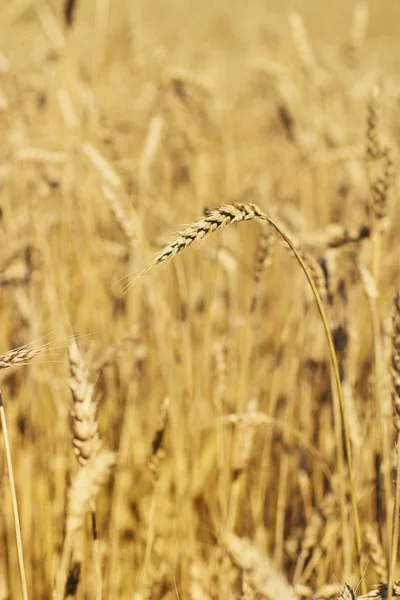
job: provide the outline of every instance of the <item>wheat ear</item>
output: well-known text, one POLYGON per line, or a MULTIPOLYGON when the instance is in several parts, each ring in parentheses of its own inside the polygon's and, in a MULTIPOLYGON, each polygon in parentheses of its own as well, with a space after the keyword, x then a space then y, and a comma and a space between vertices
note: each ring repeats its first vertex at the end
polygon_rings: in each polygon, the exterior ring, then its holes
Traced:
POLYGON ((84 465, 88 459, 98 452, 101 444, 98 430, 97 411, 97 405, 93 398, 94 386, 89 379, 89 371, 82 357, 76 341, 73 339, 69 347, 69 360, 71 376, 69 383, 73 400, 73 409, 71 410, 72 422, 73 438, 72 442, 77 459, 80 465, 84 465))
POLYGON ((294 591, 285 579, 260 552, 247 538, 241 538, 230 532, 223 532, 220 538, 222 545, 225 547, 234 564, 244 572, 247 582, 257 594, 264 598, 279 598, 283 600, 295 600, 297 597, 294 591))
POLYGON ((210 234, 231 224, 256 219, 267 221, 281 237, 293 253, 307 279, 313 293, 324 328, 330 355, 339 404, 342 423, 351 492, 351 499, 354 522, 356 549, 358 568, 361 584, 362 593, 366 593, 365 580, 363 576, 361 531, 357 505, 351 445, 338 364, 331 333, 325 310, 319 293, 310 271, 291 237, 285 232, 284 228, 267 215, 255 204, 236 203, 232 205, 224 205, 206 213, 205 217, 195 222, 176 237, 142 272, 139 277, 148 272, 155 266, 181 253, 194 242, 203 239, 210 234))
MULTIPOLYGON (((71 411, 73 436, 72 442, 76 456, 81 468, 89 460, 97 455, 101 448, 101 442, 98 430, 97 405, 93 398, 94 386, 90 381, 90 375, 89 370, 83 359, 75 339, 69 345, 69 360, 71 376, 69 383, 73 399, 73 407, 71 411)), ((96 600, 100 600, 102 596, 102 586, 101 565, 95 504, 94 500, 91 509, 94 563, 96 571, 96 600)))

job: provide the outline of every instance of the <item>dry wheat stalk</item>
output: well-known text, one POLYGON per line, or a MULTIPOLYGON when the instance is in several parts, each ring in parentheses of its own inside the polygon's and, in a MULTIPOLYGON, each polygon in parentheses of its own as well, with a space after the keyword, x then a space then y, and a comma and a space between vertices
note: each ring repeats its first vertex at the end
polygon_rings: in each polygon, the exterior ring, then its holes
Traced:
POLYGON ((400 287, 396 293, 394 304, 395 304, 395 308, 393 316, 392 329, 392 345, 391 368, 392 390, 392 399, 394 414, 394 424, 397 432, 400 432, 400 287))
POLYGON ((400 517, 399 513, 400 507, 400 286, 396 292, 394 303, 394 310, 392 324, 392 341, 391 364, 392 401, 394 414, 393 421, 396 432, 397 463, 396 468, 396 488, 393 515, 392 540, 388 582, 388 598, 391 600, 392 594, 392 587, 398 552, 399 528, 399 523, 400 517))
POLYGON ((230 556, 235 566, 243 570, 249 585, 261 596, 270 600, 274 600, 277 598, 284 600, 294 600, 296 596, 295 592, 282 575, 276 571, 272 565, 249 540, 245 538, 241 538, 230 532, 225 532, 220 535, 221 542, 230 556))
POLYGON ((83 527, 85 517, 88 511, 92 510, 97 495, 108 479, 116 459, 115 453, 106 450, 102 450, 91 457, 84 466, 81 466, 74 478, 68 496, 66 528, 66 532, 59 569, 57 575, 55 589, 54 600, 63 600, 64 598, 68 576, 68 570, 73 544, 74 536, 79 529, 83 527))
POLYGON ((18 560, 21 582, 23 600, 28 600, 28 595, 23 552, 22 540, 19 515, 14 477, 14 473, 7 426, 6 415, 1 390, 0 393, 0 422, 4 440, 5 447, 6 461, 9 479, 13 513, 14 521, 14 526, 16 538, 18 560))
POLYGON ((73 447, 79 463, 83 465, 100 450, 101 444, 98 430, 97 411, 97 405, 93 398, 94 386, 89 380, 89 370, 82 357, 75 339, 70 342, 69 351, 69 360, 71 376, 69 383, 73 399, 73 407, 71 411, 73 436, 73 447))

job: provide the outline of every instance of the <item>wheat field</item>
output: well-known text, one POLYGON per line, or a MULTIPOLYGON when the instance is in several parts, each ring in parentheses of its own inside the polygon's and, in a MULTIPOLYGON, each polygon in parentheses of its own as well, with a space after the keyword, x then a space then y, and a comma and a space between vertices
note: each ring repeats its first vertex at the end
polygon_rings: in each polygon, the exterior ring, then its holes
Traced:
POLYGON ((217 0, 201 3, 190 0, 0 0, 0 371, 0 600, 69 598, 101 600, 314 600, 400 597, 399 530, 400 498, 400 335, 398 158, 400 139, 400 5, 392 0, 349 1, 285 0, 217 0))

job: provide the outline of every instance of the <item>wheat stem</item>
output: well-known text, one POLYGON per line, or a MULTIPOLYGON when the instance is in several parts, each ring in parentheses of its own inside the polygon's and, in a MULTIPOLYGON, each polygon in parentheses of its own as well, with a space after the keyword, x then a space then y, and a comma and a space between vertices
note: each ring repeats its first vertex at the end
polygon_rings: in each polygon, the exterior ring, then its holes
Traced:
POLYGON ((18 559, 21 582, 23 600, 28 600, 28 596, 26 579, 24 563, 22 541, 17 500, 15 486, 12 461, 5 412, 2 395, 0 390, 0 416, 5 448, 7 466, 9 478, 13 512, 15 533, 16 537, 18 559))

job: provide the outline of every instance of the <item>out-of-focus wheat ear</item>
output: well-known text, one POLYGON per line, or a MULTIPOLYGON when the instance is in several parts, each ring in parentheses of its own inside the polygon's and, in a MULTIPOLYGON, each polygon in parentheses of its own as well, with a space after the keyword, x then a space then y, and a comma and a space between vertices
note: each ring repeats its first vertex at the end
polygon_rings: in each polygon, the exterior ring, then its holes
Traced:
POLYGON ((72 442, 77 459, 80 465, 83 465, 101 449, 101 443, 98 429, 97 410, 97 405, 93 398, 94 386, 89 379, 90 375, 89 370, 83 359, 75 339, 70 342, 69 351, 69 362, 71 375, 69 382, 73 400, 73 406, 71 411, 73 438, 72 442))
POLYGON ((396 565, 398 552, 399 528, 400 494, 400 287, 398 287, 396 293, 394 301, 394 310, 392 319, 392 340, 391 363, 391 378, 392 390, 391 394, 393 409, 393 421, 396 433, 397 468, 396 473, 396 488, 393 512, 392 541, 391 553, 389 566, 388 587, 388 599, 391 600, 394 577, 394 573, 396 565))
POLYGON ((28 600, 27 584, 24 563, 22 540, 19 516, 13 469, 11 452, 8 433, 5 410, 1 389, 0 391, 0 419, 5 448, 7 469, 9 478, 14 522, 14 527, 16 538, 18 560, 22 591, 22 596, 24 600, 28 600))
POLYGON ((232 474, 232 482, 229 501, 229 509, 228 513, 227 526, 232 530, 235 526, 236 517, 239 504, 240 492, 243 484, 242 480, 250 461, 256 429, 256 424, 251 420, 251 416, 257 413, 258 405, 258 398, 254 397, 249 401, 246 413, 250 418, 239 423, 231 464, 232 474))
POLYGON ((347 45, 347 49, 350 61, 353 63, 357 62, 359 56, 366 37, 369 19, 369 9, 366 2, 358 2, 355 6, 353 10, 349 39, 347 45))
POLYGON ((193 560, 190 565, 189 573, 190 583, 189 588, 190 598, 193 600, 211 600, 211 597, 206 590, 205 579, 205 570, 202 564, 198 561, 193 560))
POLYGON ((123 234, 128 244, 133 246, 135 243, 137 238, 133 224, 126 213, 124 208, 122 205, 120 200, 109 185, 103 184, 102 189, 103 194, 107 201, 111 212, 113 215, 116 223, 118 227, 123 234))
POLYGON ((241 600, 256 600, 256 593, 249 583, 248 580, 248 576, 244 574, 243 578, 242 587, 242 593, 241 600))
POLYGON ((255 313, 257 309, 260 292, 260 283, 263 275, 268 268, 272 263, 276 238, 271 231, 270 227, 264 227, 258 238, 254 264, 254 275, 255 287, 251 301, 250 312, 255 313))
POLYGON ((152 443, 152 452, 148 464, 153 476, 153 480, 154 484, 158 480, 161 464, 165 457, 165 451, 163 447, 163 443, 168 420, 169 403, 169 399, 165 398, 160 407, 158 421, 152 443))
POLYGON ((368 161, 373 161, 379 158, 381 149, 378 131, 379 115, 379 105, 380 89, 378 86, 374 86, 367 106, 367 119, 366 142, 366 157, 368 161))
POLYGON ((367 553, 372 566, 380 581, 384 581, 387 576, 387 562, 385 554, 374 527, 370 524, 366 524, 364 527, 364 535, 367 547, 367 553))
POLYGON ((389 193, 394 181, 394 165, 391 150, 387 145, 381 148, 379 159, 380 163, 380 174, 377 175, 371 186, 372 204, 372 209, 376 219, 381 220, 388 216, 388 201, 389 193))
POLYGON ((220 536, 220 540, 235 566, 243 571, 248 583, 257 594, 264 598, 279 598, 282 600, 295 600, 297 597, 293 588, 291 587, 282 574, 276 571, 268 559, 264 557, 261 553, 252 543, 248 538, 241 538, 230 532, 223 532, 220 536))
POLYGON ((320 75, 320 68, 318 67, 316 59, 310 43, 308 35, 301 15, 295 12, 289 13, 289 23, 292 36, 298 56, 306 73, 313 79, 318 80, 318 76, 320 75))
POLYGON ((302 539, 300 552, 295 569, 293 580, 295 584, 300 582, 306 560, 307 560, 313 547, 317 545, 322 535, 322 531, 327 521, 334 516, 337 506, 334 495, 329 491, 325 496, 319 508, 315 510, 307 525, 302 539))
POLYGON ((149 514, 149 521, 146 539, 146 546, 143 573, 144 577, 148 576, 151 559, 151 554, 155 537, 155 520, 158 495, 158 490, 156 486, 160 473, 161 465, 166 455, 163 445, 168 420, 169 400, 167 396, 161 404, 155 433, 152 442, 152 449, 150 458, 148 464, 150 470, 152 474, 153 494, 152 496, 149 514))
POLYGON ((90 458, 85 465, 80 468, 75 476, 70 488, 68 496, 66 530, 60 565, 56 578, 55 591, 54 600, 63 600, 65 593, 74 536, 79 529, 83 527, 85 516, 91 509, 99 492, 107 481, 111 473, 111 470, 115 463, 116 457, 115 453, 107 450, 102 450, 90 458))

